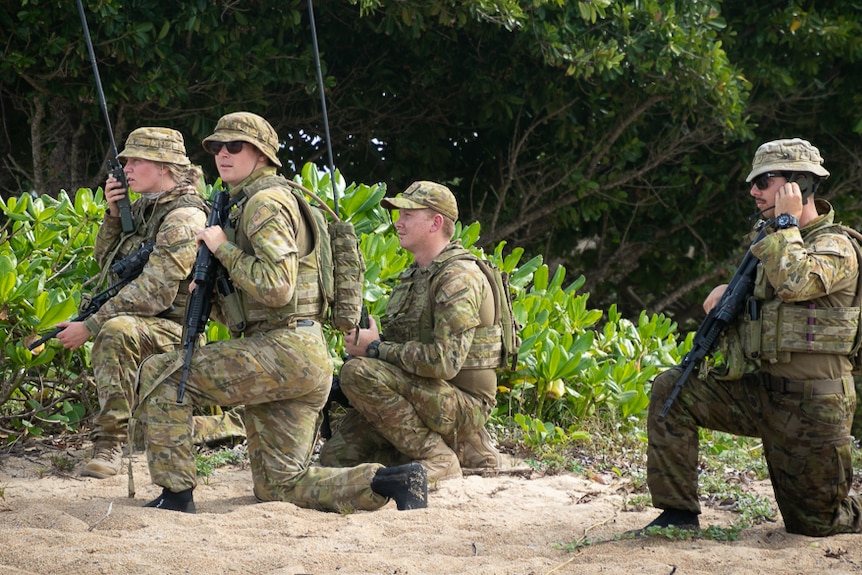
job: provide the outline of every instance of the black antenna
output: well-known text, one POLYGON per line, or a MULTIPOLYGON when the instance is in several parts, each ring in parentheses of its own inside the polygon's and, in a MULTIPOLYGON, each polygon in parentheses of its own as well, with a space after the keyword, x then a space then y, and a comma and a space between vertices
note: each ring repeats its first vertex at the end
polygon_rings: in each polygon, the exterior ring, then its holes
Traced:
POLYGON ((308 0, 308 6, 312 35, 318 84, 320 94, 325 137, 327 149, 333 194, 335 212, 339 214, 338 201, 338 193, 335 180, 335 172, 328 118, 324 85, 321 67, 312 0, 308 0))
POLYGON ((135 227, 132 215, 128 191, 128 187, 123 167, 118 158, 118 152, 113 133, 101 80, 85 14, 81 0, 77 0, 77 5, 85 36, 85 40, 89 53, 92 67, 95 77, 97 90, 101 107, 108 130, 111 147, 111 158, 107 162, 109 174, 122 184, 126 191, 125 198, 117 202, 120 211, 122 228, 123 232, 128 233, 134 231, 135 227))

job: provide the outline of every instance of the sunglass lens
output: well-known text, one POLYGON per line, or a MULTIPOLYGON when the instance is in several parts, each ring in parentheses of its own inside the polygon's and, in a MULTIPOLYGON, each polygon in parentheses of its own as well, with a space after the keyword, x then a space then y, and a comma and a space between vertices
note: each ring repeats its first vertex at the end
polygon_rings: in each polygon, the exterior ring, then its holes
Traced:
POLYGON ((765 190, 769 185, 769 174, 762 174, 756 178, 755 178, 754 182, 756 186, 759 190, 765 190))
POLYGON ((220 153, 222 147, 225 147, 228 153, 233 155, 242 151, 243 145, 243 141, 233 141, 227 142, 211 141, 207 143, 207 149, 211 154, 216 155, 220 153))

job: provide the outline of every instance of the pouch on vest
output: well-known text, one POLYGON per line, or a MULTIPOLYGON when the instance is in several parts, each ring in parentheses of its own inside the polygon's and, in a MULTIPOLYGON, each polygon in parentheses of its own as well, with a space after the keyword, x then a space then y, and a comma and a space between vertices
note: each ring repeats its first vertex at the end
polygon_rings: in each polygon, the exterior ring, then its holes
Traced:
POLYGON ((315 226, 313 232, 318 244, 316 248, 320 258, 319 265, 320 288, 325 302, 323 313, 327 324, 340 331, 346 332, 359 325, 364 302, 362 292, 365 268, 356 232, 352 223, 341 220, 336 213, 315 194, 298 183, 285 179, 286 183, 294 188, 294 192, 300 201, 297 202, 307 221, 315 226), (334 221, 327 224, 326 219, 320 211, 313 209, 299 191, 315 199, 322 209, 330 215, 334 221))

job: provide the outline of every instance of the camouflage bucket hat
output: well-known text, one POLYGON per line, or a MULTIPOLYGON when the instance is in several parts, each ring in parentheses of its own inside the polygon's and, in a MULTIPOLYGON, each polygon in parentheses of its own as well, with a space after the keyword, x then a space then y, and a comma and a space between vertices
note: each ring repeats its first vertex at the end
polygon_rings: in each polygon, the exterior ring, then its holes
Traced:
POLYGON ((262 117, 249 112, 235 112, 221 117, 218 122, 213 134, 205 138, 202 142, 205 149, 208 142, 213 141, 223 142, 238 141, 248 142, 255 146, 278 167, 283 166, 277 156, 279 146, 279 138, 273 127, 262 117))
POLYGON ((123 151, 117 156, 121 159, 128 158, 136 158, 185 166, 191 165, 186 153, 183 136, 180 132, 172 129, 159 127, 143 127, 133 130, 127 137, 123 151))
POLYGON ((825 178, 831 174, 822 165, 824 161, 818 149, 807 141, 799 138, 776 140, 762 144, 756 151, 752 164, 752 169, 745 181, 750 182, 759 175, 767 172, 778 171, 809 172, 825 178))
POLYGON ((393 198, 385 198, 380 202, 383 207, 389 209, 422 209, 429 208, 441 214, 454 222, 458 220, 458 209, 456 199, 447 186, 430 181, 418 181, 411 184, 400 196, 393 198))

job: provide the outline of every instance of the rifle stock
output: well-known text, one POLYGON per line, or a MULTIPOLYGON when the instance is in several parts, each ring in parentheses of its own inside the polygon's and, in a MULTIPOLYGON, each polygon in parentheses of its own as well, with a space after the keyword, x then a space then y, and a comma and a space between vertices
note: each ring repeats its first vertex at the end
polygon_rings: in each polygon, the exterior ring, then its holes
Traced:
MULTIPOLYGON (((232 288, 224 268, 205 243, 201 241, 193 269, 194 289, 191 293, 188 301, 185 318, 183 344, 186 354, 180 382, 177 391, 177 403, 182 403, 192 357, 200 335, 204 333, 212 309, 213 297, 217 285, 221 284, 221 292, 228 288, 224 287, 225 282, 232 288)), ((213 198, 213 205, 208 218, 207 227, 218 226, 225 228, 229 225, 229 194, 225 191, 218 191, 213 198)))
MULTIPOLYGON (((691 348, 677 367, 682 368, 682 372, 659 414, 659 420, 664 419, 683 386, 695 367, 710 353, 714 350, 720 335, 740 313, 753 290, 758 260, 752 253, 750 246, 719 301, 710 311, 696 332, 691 348)), ((769 221, 761 228, 751 245, 756 244, 765 236, 769 221)))

